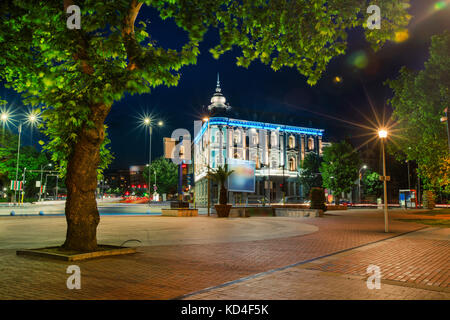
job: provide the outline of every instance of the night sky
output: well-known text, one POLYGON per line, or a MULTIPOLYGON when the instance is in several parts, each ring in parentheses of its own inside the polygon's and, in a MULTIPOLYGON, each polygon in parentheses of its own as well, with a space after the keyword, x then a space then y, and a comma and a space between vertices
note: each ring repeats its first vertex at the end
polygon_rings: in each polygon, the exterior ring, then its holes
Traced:
MULTIPOLYGON (((139 117, 146 112, 165 122, 164 127, 153 130, 152 159, 163 154, 162 137, 169 136, 175 128, 185 128, 193 132, 193 121, 201 119, 214 92, 217 72, 220 73, 222 92, 233 109, 233 117, 244 119, 312 127, 325 129, 324 141, 335 141, 350 137, 354 146, 358 146, 365 141, 354 137, 367 132, 342 120, 369 125, 364 116, 374 119, 368 100, 368 96, 380 114, 391 112, 385 101, 391 96, 390 90, 382 83, 387 79, 396 77, 401 66, 420 70, 427 59, 431 36, 450 29, 450 4, 443 10, 437 11, 433 8, 437 1, 427 0, 412 0, 409 11, 413 16, 409 28, 409 39, 401 43, 389 42, 375 54, 365 41, 362 29, 349 32, 347 54, 331 61, 321 79, 315 86, 311 87, 306 83, 306 78, 293 69, 284 68, 276 72, 261 63, 255 62, 247 69, 236 66, 237 49, 215 60, 207 50, 218 43, 218 31, 213 29, 208 32, 201 46, 197 65, 184 67, 179 85, 171 88, 159 87, 148 94, 127 97, 114 105, 107 119, 112 151, 116 157, 110 169, 127 168, 131 165, 148 163, 148 133, 141 127, 139 117), (342 82, 337 84, 332 81, 337 76, 342 77, 342 82), (355 60, 360 62, 361 69, 355 66, 355 60)), ((153 10, 143 7, 137 20, 150 20, 149 33, 164 47, 179 48, 186 42, 186 34, 171 21, 161 21, 153 10)), ((20 107, 20 99, 17 94, 1 87, 0 95, 9 102, 20 107)), ((33 141, 36 146, 39 134, 34 132, 33 141)), ((28 134, 23 141, 29 144, 32 138, 28 134)))

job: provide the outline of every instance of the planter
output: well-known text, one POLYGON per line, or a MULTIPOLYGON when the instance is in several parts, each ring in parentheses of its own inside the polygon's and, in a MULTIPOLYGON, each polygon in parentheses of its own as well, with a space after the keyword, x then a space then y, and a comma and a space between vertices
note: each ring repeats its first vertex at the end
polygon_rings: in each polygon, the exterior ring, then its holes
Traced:
POLYGON ((231 209, 232 205, 224 205, 218 204, 220 205, 215 205, 215 209, 219 218, 224 217, 228 217, 231 209))

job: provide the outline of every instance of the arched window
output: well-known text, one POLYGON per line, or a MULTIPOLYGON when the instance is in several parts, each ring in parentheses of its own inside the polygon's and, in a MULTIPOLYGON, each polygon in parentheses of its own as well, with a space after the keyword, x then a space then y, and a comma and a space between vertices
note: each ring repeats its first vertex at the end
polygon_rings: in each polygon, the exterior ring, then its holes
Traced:
POLYGON ((251 142, 252 146, 257 146, 258 142, 259 143, 258 135, 256 131, 257 130, 252 130, 251 133, 251 142))
POLYGON ((277 138, 278 136, 276 132, 272 132, 271 135, 271 147, 274 148, 272 147, 277 147, 278 143, 278 139, 277 138))
POLYGON ((288 144, 290 148, 294 148, 295 146, 295 137, 291 135, 290 137, 289 135, 289 142, 288 144))
POLYGON ((220 143, 222 134, 223 133, 219 130, 215 132, 215 141, 213 142, 217 143, 220 143))
POLYGON ((314 140, 311 136, 308 140, 308 150, 313 150, 314 148, 314 140))
POLYGON ((241 133, 237 128, 234 132, 234 143, 236 144, 240 144, 241 142, 241 133))
POLYGON ((291 157, 289 160, 289 170, 292 171, 296 171, 296 162, 294 157, 291 157))

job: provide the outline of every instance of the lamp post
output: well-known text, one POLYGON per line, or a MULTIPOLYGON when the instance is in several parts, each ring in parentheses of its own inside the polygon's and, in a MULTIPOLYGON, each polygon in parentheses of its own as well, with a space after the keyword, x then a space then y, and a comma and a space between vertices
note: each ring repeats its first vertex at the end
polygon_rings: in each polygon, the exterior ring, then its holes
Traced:
POLYGON ((449 128, 448 113, 448 107, 447 107, 444 109, 445 117, 441 117, 441 122, 446 122, 447 124, 447 135, 448 141, 449 153, 450 151, 450 132, 449 128))
MULTIPOLYGON (((17 153, 16 170, 16 176, 15 181, 19 180, 18 179, 19 162, 20 156, 20 142, 22 127, 22 122, 20 122, 18 128, 18 146, 17 153)), ((17 193, 17 188, 15 188, 14 197, 14 202, 16 205, 17 201, 16 199, 17 193)))
POLYGON ((358 201, 361 202, 361 188, 360 184, 361 180, 361 170, 366 169, 367 169, 367 165, 363 165, 359 170, 358 175, 358 201))
POLYGON ((207 122, 207 135, 208 139, 207 140, 208 146, 207 150, 208 154, 207 159, 207 216, 210 216, 210 134, 209 119, 210 118, 207 117, 203 118, 203 121, 207 122))
MULTIPOLYGON (((144 125, 149 127, 149 150, 148 177, 148 185, 149 207, 150 205, 150 193, 151 175, 150 171, 151 161, 151 147, 153 123, 153 119, 149 117, 145 117, 143 120, 143 123, 144 125)), ((163 126, 163 122, 158 120, 157 125, 161 127, 163 126)))
POLYGON ((383 168, 383 172, 384 192, 384 212, 385 232, 389 232, 388 229, 388 221, 387 200, 387 183, 386 170, 385 151, 384 146, 384 142, 388 135, 388 133, 386 129, 381 129, 378 131, 378 135, 380 139, 382 148, 383 168))
POLYGON ((41 165, 41 173, 40 184, 42 185, 40 185, 39 200, 38 200, 40 203, 42 194, 43 188, 43 169, 48 166, 50 166, 51 168, 52 164, 50 163, 46 165, 41 165))

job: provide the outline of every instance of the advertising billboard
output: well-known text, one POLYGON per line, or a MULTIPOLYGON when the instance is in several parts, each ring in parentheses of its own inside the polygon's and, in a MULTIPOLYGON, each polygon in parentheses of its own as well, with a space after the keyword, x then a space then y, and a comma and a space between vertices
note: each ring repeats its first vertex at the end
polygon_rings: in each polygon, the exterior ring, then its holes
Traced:
POLYGON ((229 176, 228 181, 228 190, 236 192, 248 192, 255 193, 255 162, 251 161, 235 159, 228 159, 228 170, 233 170, 233 173, 229 176))

